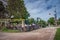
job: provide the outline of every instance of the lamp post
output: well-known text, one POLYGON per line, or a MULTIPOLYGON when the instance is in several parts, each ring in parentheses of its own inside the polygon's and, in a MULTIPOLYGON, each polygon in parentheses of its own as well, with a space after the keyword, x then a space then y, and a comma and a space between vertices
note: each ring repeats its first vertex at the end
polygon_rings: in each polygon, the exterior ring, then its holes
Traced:
POLYGON ((57 26, 57 15, 56 8, 54 12, 56 13, 54 14, 55 20, 55 26, 57 26))

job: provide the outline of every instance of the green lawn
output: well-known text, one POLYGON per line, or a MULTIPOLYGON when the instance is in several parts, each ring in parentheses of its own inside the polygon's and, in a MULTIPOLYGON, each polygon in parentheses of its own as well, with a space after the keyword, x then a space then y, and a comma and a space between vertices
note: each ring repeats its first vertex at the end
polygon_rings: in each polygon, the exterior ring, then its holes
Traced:
POLYGON ((60 28, 57 28, 57 30, 54 40, 60 40, 60 28))
POLYGON ((17 33, 21 31, 17 30, 13 30, 7 29, 9 30, 4 30, 1 32, 6 32, 13 33, 17 33))
POLYGON ((21 32, 19 30, 15 30, 7 29, 5 26, 3 29, 2 27, 2 32, 5 32, 14 33, 21 32))

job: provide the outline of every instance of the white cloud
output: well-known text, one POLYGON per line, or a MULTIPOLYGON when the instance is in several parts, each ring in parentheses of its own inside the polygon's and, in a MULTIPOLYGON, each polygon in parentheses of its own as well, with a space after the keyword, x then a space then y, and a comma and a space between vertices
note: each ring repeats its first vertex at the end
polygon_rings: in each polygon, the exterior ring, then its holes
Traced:
POLYGON ((27 9, 31 16, 29 17, 32 17, 36 19, 38 17, 43 18, 41 19, 47 20, 51 17, 54 17, 54 13, 55 7, 54 6, 56 5, 57 12, 57 16, 60 17, 60 13, 59 15, 60 11, 60 0, 34 0, 36 1, 32 0, 34 1, 30 0, 25 0, 25 2, 27 9), (51 13, 50 17, 49 14, 49 13, 51 13))

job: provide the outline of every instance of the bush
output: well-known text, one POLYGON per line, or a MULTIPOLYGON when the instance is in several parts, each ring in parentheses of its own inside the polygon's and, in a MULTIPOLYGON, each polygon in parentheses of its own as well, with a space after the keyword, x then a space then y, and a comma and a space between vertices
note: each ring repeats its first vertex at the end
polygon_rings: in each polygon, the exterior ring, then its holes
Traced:
POLYGON ((8 30, 5 26, 4 28, 3 26, 2 31, 7 31, 8 30))
POLYGON ((42 20, 40 20, 38 24, 43 27, 46 27, 47 25, 46 21, 42 20))
POLYGON ((7 29, 6 27, 3 27, 2 30, 2 32, 10 32, 12 33, 17 32, 21 32, 18 30, 7 29))

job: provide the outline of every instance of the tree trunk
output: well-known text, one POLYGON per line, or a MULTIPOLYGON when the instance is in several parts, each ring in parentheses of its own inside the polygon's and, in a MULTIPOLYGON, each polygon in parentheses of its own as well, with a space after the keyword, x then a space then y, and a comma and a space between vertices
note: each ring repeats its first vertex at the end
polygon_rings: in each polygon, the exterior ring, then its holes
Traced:
POLYGON ((26 20, 22 19, 22 27, 24 32, 26 32, 25 23, 24 21, 26 20))
POLYGON ((25 27, 24 19, 22 19, 22 27, 25 27))

